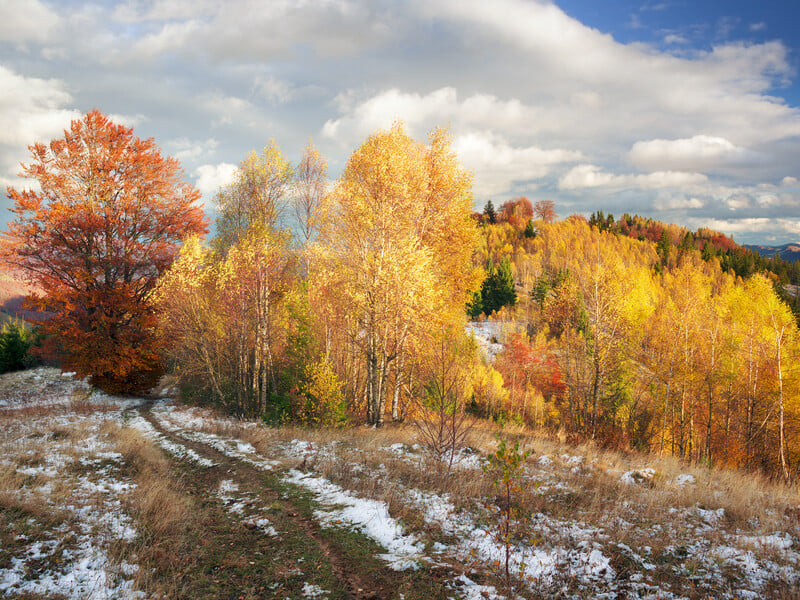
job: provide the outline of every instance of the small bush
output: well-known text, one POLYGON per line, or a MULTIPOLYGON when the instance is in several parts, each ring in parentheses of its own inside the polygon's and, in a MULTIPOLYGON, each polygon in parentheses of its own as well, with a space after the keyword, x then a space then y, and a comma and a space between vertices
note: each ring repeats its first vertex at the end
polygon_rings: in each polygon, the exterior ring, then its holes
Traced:
POLYGON ((33 334, 26 328, 22 322, 17 320, 5 323, 0 331, 0 372, 4 373, 23 369, 33 365, 28 355, 33 339, 33 334))
POLYGON ((292 416, 297 423, 308 426, 334 426, 346 422, 346 406, 340 384, 330 362, 324 359, 319 361, 308 364, 303 372, 303 381, 292 396, 292 416))

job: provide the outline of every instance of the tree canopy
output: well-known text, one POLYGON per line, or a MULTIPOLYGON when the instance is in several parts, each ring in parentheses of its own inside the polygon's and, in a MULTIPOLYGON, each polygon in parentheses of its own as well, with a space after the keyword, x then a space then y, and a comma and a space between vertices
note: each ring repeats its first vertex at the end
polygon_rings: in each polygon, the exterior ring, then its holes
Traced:
POLYGON ((34 299, 35 308, 48 314, 38 322, 43 332, 51 337, 43 350, 58 357, 64 368, 92 378, 92 382, 110 391, 134 391, 150 385, 161 364, 155 332, 155 315, 149 300, 158 277, 170 266, 183 239, 190 234, 205 234, 207 226, 197 190, 183 180, 183 173, 176 159, 162 156, 153 139, 142 140, 133 134, 133 129, 115 123, 95 109, 72 123, 61 139, 30 145, 31 162, 23 166, 21 176, 37 181, 40 191, 8 189, 15 217, 2 240, 2 256, 8 264, 15 266, 40 293, 34 299))

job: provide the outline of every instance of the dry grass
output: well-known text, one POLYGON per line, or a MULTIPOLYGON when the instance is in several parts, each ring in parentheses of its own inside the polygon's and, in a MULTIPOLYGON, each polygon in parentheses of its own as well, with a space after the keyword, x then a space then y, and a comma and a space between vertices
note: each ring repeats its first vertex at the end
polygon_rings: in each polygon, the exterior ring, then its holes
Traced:
POLYGON ((133 470, 136 487, 128 500, 129 510, 139 524, 145 527, 147 534, 160 538, 172 534, 180 535, 190 527, 194 518, 192 512, 193 504, 188 496, 183 493, 181 482, 173 476, 171 464, 161 449, 135 429, 124 427, 119 429, 113 434, 116 447, 133 470))
POLYGON ((138 535, 134 543, 117 543, 112 549, 112 556, 117 563, 130 562, 140 566, 134 580, 135 588, 155 597, 171 597, 177 592, 176 583, 154 574, 169 565, 183 565, 190 557, 189 540, 197 536, 195 529, 197 520, 196 507, 192 499, 184 491, 182 482, 173 472, 171 463, 162 450, 135 428, 108 425, 108 429, 116 448, 123 456, 125 464, 129 467, 136 487, 128 496, 125 503, 126 511, 133 519, 136 524, 138 535))
MULTIPOLYGON (((543 509, 557 518, 580 518, 588 523, 613 523, 616 517, 629 521, 633 506, 638 520, 645 523, 665 520, 671 514, 681 515, 697 508, 709 510, 724 509, 726 524, 758 534, 799 526, 800 487, 769 480, 759 474, 689 465, 675 458, 605 450, 591 443, 573 447, 521 427, 507 426, 503 429, 484 421, 471 428, 468 444, 484 456, 496 448, 497 435, 520 442, 521 448, 530 450, 528 473, 534 482, 542 473, 535 461, 541 456, 549 456, 560 470, 558 477, 570 491, 549 493, 556 501, 543 503, 534 488, 528 496, 529 511, 543 509), (621 474, 646 467, 656 470, 653 478, 642 485, 627 485, 620 480, 621 474), (584 457, 579 473, 559 458, 565 455, 584 457), (695 478, 696 485, 675 485, 676 476, 689 474, 695 478)), ((375 472, 379 464, 384 466, 383 481, 397 481, 406 486, 447 493, 460 505, 479 501, 491 492, 491 479, 480 471, 455 469, 449 471, 434 461, 410 463, 387 451, 387 447, 399 443, 409 446, 419 442, 417 429, 410 424, 393 424, 377 429, 360 425, 344 429, 306 429, 294 427, 266 428, 222 418, 207 410, 210 417, 203 428, 207 432, 241 439, 250 443, 263 455, 278 459, 283 456, 278 446, 299 439, 311 442, 318 448, 336 446, 335 460, 310 452, 304 463, 342 485, 371 497, 392 501, 399 493, 391 485, 378 483, 376 477, 362 477, 351 466, 360 465, 367 472, 375 472)), ((624 537, 629 534, 622 528, 618 533, 624 537)))
MULTIPOLYGON (((520 513, 556 528, 561 524, 589 531, 590 539, 602 540, 603 551, 621 578, 636 573, 670 584, 673 590, 689 597, 706 597, 710 591, 687 579, 691 572, 708 568, 709 551, 736 543, 744 550, 751 550, 759 560, 770 560, 786 565, 786 553, 771 547, 748 547, 746 536, 765 536, 788 531, 796 538, 800 535, 800 496, 798 488, 771 481, 754 474, 689 465, 670 457, 608 451, 589 443, 576 447, 522 428, 499 428, 483 421, 471 430, 468 444, 484 457, 496 448, 497 436, 520 441, 521 448, 533 451, 528 461, 525 492, 515 502, 520 513), (623 473, 653 469, 652 478, 644 477, 636 485, 622 482, 623 473), (718 524, 704 523, 703 510, 714 511, 725 511, 718 524), (645 572, 635 555, 657 563, 656 572, 645 572), (695 484, 678 485, 677 476, 692 475, 695 484)), ((207 419, 193 423, 192 429, 249 442, 264 456, 282 463, 286 467, 314 471, 358 495, 383 501, 406 528, 430 540, 443 539, 443 532, 423 518, 418 502, 409 498, 408 489, 446 494, 455 507, 466 509, 485 525, 492 523, 492 511, 483 509, 487 501, 496 501, 493 476, 478 468, 447 468, 411 447, 419 442, 417 429, 410 424, 391 424, 379 429, 357 426, 344 429, 311 430, 293 427, 269 428, 224 418, 208 410, 191 409, 194 417, 205 414, 207 419), (403 453, 392 450, 391 445, 403 444, 403 453), (310 443, 305 453, 297 440, 310 443), (294 453, 286 452, 291 443, 294 453)), ((537 530, 519 530, 519 539, 535 536, 545 548, 574 544, 569 533, 548 538, 537 530)), ((796 598, 776 584, 766 597, 796 598)), ((729 586, 742 585, 738 575, 731 577, 729 586)), ((719 560, 724 570, 734 569, 719 560)))

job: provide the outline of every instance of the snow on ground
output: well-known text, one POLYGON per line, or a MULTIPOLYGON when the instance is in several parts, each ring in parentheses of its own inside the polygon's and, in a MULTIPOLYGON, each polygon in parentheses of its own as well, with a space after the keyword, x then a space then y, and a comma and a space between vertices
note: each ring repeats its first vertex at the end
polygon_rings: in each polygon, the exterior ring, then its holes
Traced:
POLYGON ((155 442, 162 448, 177 458, 186 458, 198 465, 205 468, 213 467, 216 463, 206 458, 201 456, 193 450, 185 446, 167 438, 160 433, 143 417, 137 412, 134 417, 127 421, 128 426, 136 429, 149 439, 155 442))
POLYGON ((318 586, 313 584, 305 583, 302 592, 305 597, 310 598, 318 598, 322 599, 328 597, 330 593, 328 590, 325 590, 318 586))
POLYGON ((504 322, 490 321, 475 321, 467 323, 466 328, 467 333, 473 335, 479 347, 483 352, 489 363, 493 362, 497 354, 503 350, 503 345, 498 341, 502 338, 504 322))
MULTIPOLYGON (((486 461, 479 451, 468 447, 454 449, 451 460, 450 451, 442 457, 442 462, 450 464, 451 468, 466 469, 482 469, 486 461)), ((416 443, 410 446, 400 443, 395 443, 380 449, 385 452, 411 464, 421 465, 427 460, 429 456, 424 447, 416 443)), ((300 440, 292 440, 289 451, 294 451, 295 455, 299 454, 298 450, 302 450, 308 443, 300 440)), ((312 443, 311 448, 313 453, 314 447, 312 443)))
POLYGON ((161 426, 187 440, 205 444, 228 456, 245 462, 263 471, 269 471, 273 469, 276 463, 258 454, 252 445, 232 437, 196 430, 210 425, 210 419, 200 411, 177 406, 171 403, 160 403, 152 409, 152 413, 156 418, 161 426))
POLYGON ((264 471, 272 471, 276 463, 258 454, 255 449, 251 444, 239 441, 234 438, 219 435, 205 432, 177 431, 178 435, 189 441, 199 442, 207 445, 219 451, 228 456, 242 461, 264 471))
POLYGON ((464 600, 502 600, 504 596, 499 595, 493 586, 481 585, 473 581, 465 575, 461 574, 453 581, 453 589, 458 591, 464 600))
MULTIPOLYGON (((757 598, 774 588, 794 589, 800 582, 800 535, 796 526, 772 532, 731 525, 731 518, 722 507, 682 503, 665 510, 663 517, 648 520, 638 496, 659 485, 659 493, 677 498, 700 487, 692 474, 681 474, 667 480, 646 464, 634 469, 601 464, 578 454, 541 455, 529 462, 524 482, 541 498, 544 506, 582 493, 602 480, 619 487, 620 498, 586 521, 579 506, 572 517, 557 517, 544 510, 532 512, 525 524, 532 540, 515 539, 509 548, 512 571, 522 574, 533 594, 590 595, 600 598, 683 598, 663 578, 692 580, 698 589, 722 598, 757 598)), ((104 440, 100 429, 104 420, 115 419, 137 428, 172 454, 204 468, 215 464, 192 450, 163 437, 132 407, 132 401, 85 393, 84 384, 41 369, 9 385, 23 393, 25 387, 38 386, 48 405, 60 407, 42 417, 47 425, 37 424, 37 417, 16 420, 1 434, 5 442, 14 441, 17 456, 26 453, 31 440, 31 461, 0 457, 0 467, 11 465, 31 481, 21 493, 46 499, 55 493, 52 480, 68 469, 80 470, 72 479, 74 494, 57 505, 78 523, 71 535, 55 529, 35 539, 21 538, 0 573, 0 593, 52 593, 56 584, 73 597, 134 597, 130 579, 136 573, 137 565, 112 565, 104 549, 104 540, 135 540, 136 532, 121 503, 133 484, 119 476, 117 466, 122 459, 104 440), (28 564, 59 553, 65 567, 29 577, 28 564), (70 410, 76 399, 104 406, 103 411, 80 415, 70 410), (46 431, 49 451, 43 455, 34 451, 37 427, 46 431), (77 419, 83 423, 82 435, 61 440, 56 432, 74 427, 77 419), (93 499, 91 503, 73 500, 73 496, 93 499)), ((314 515, 326 527, 347 526, 373 539, 387 550, 382 556, 394 569, 423 568, 430 564, 462 564, 479 571, 504 558, 504 548, 497 541, 497 509, 481 498, 466 506, 443 493, 392 481, 406 510, 414 511, 426 526, 425 533, 410 534, 405 524, 390 515, 386 502, 364 496, 316 473, 290 470, 282 476, 285 482, 307 489, 323 508, 314 515)), ((165 428, 190 441, 204 444, 265 471, 282 471, 288 461, 300 461, 311 470, 337 463, 339 471, 389 478, 393 460, 423 466, 426 449, 416 444, 390 443, 371 456, 356 444, 333 441, 322 443, 299 439, 274 444, 267 459, 254 446, 238 438, 208 431, 234 432, 257 426, 214 416, 208 411, 161 401, 152 412, 165 428), (367 461, 383 456, 384 464, 367 468, 367 461)), ((216 492, 226 509, 248 526, 278 537, 255 493, 240 490, 233 480, 224 480, 216 492)), ((475 582, 471 571, 454 575, 450 584, 455 596, 469 599, 500 598, 495 589, 475 582)), ((479 470, 484 460, 479 452, 461 451, 454 462, 459 469, 479 470)), ((302 591, 309 598, 328 598, 328 591, 310 585, 302 591)), ((0 412, 26 405, 5 399, 0 412)), ((494 335, 491 329, 478 324, 485 335, 494 335)))
POLYGON ((3 409, 38 408, 38 413, 21 418, 6 418, 0 436, 0 469, 10 469, 26 477, 21 486, 4 489, 5 503, 34 507, 30 517, 15 517, 11 511, 6 518, 15 543, 0 549, 0 593, 4 595, 31 595, 94 599, 143 597, 133 589, 132 578, 139 569, 134 563, 113 564, 108 554, 109 543, 135 541, 138 532, 124 509, 125 496, 136 487, 122 472, 122 455, 115 451, 103 428, 109 420, 122 422, 122 408, 131 405, 130 401, 97 394, 82 397, 82 401, 96 404, 102 410, 73 412, 69 408, 82 384, 61 376, 52 368, 20 373, 10 381, 4 381, 4 393, 14 393, 13 386, 33 385, 47 392, 37 406, 29 396, 24 405, 11 396, 2 400, 3 409), (38 511, 53 517, 37 517, 38 511))
MULTIPOLYGON (((630 504, 633 519, 629 522, 615 515, 602 516, 598 524, 555 518, 541 512, 531 515, 528 525, 536 544, 516 542, 511 547, 511 569, 526 576, 534 593, 556 590, 565 582, 597 597, 621 595, 632 598, 682 598, 666 585, 653 580, 658 561, 672 561, 676 575, 698 580, 700 587, 711 592, 735 583, 735 592, 720 594, 720 598, 742 598, 760 594, 770 585, 796 585, 800 582, 798 540, 786 531, 759 537, 725 529, 725 510, 699 507, 671 510, 668 515, 675 523, 653 523, 643 534, 654 540, 676 539, 656 557, 648 545, 636 547, 612 539, 607 530, 619 527, 628 530, 642 529, 635 519, 636 505, 630 504), (620 555, 627 564, 638 565, 640 572, 627 574, 622 581, 611 557, 620 555), (769 559, 769 553, 780 555, 780 561, 769 559)), ((327 507, 315 515, 326 526, 350 526, 375 540, 388 550, 383 557, 395 568, 412 568, 444 558, 467 564, 473 559, 480 568, 504 558, 504 550, 498 543, 491 525, 493 517, 477 504, 472 511, 454 507, 446 495, 406 487, 402 495, 404 503, 415 508, 427 524, 439 527, 448 543, 433 539, 430 553, 423 552, 423 539, 405 532, 403 524, 390 516, 385 503, 358 495, 318 475, 291 470, 284 480, 311 491, 318 502, 327 507)), ((624 486, 648 490, 657 472, 648 465, 624 472, 611 466, 604 468, 580 455, 563 454, 557 457, 543 455, 530 462, 525 480, 543 498, 579 493, 581 485, 596 485, 591 479, 604 472, 624 486)), ((211 445, 227 455, 258 462, 258 454, 252 446, 239 447, 235 439, 188 431, 188 426, 209 428, 207 423, 181 408, 165 405, 162 412, 181 436, 211 445)), ((296 439, 274 445, 275 454, 314 465, 342 463, 344 448, 338 441, 322 443, 296 439)), ((380 448, 386 456, 421 466, 426 453, 420 445, 396 443, 380 448)), ((491 597, 494 592, 453 579, 454 590, 464 598, 491 597)), ((466 468, 478 468, 484 460, 479 453, 465 452, 456 461, 466 468)), ((697 485, 694 476, 685 473, 668 482, 679 494, 682 487, 697 485)), ((386 477, 389 471, 384 465, 378 465, 373 476, 386 477)), ((363 472, 364 466, 356 462, 347 464, 350 472, 363 472)), ((349 444, 345 452, 361 456, 358 448, 349 444)), ((277 461, 269 461, 275 470, 280 468, 277 461)))
MULTIPOLYGON (((526 580, 547 586, 553 585, 558 577, 567 577, 587 585, 599 582, 613 580, 615 573, 607 557, 603 554, 595 540, 606 538, 599 530, 572 523, 562 523, 539 514, 533 518, 532 532, 545 540, 551 547, 547 549, 535 547, 529 544, 513 543, 510 549, 510 566, 513 573, 521 574, 526 580), (579 549, 572 549, 555 544, 563 539, 577 544, 579 549)), ((418 509, 427 523, 437 525, 443 532, 460 540, 453 548, 445 547, 441 550, 454 553, 460 560, 469 562, 471 557, 480 564, 505 564, 505 547, 499 542, 501 534, 495 518, 488 523, 479 524, 477 515, 463 510, 459 512, 447 496, 411 489, 404 492, 404 498, 418 509)))
POLYGON ((414 536, 404 534, 402 525, 390 516, 386 504, 377 500, 360 498, 322 477, 316 477, 293 469, 283 478, 286 482, 298 485, 312 492, 318 502, 330 508, 315 512, 315 517, 323 524, 329 526, 347 524, 377 542, 388 551, 380 556, 394 569, 399 571, 411 568, 418 569, 424 546, 414 536))
POLYGON ((246 526, 259 529, 268 536, 277 536, 278 532, 271 524, 268 518, 264 516, 264 509, 259 507, 258 499, 252 494, 240 491, 238 484, 231 480, 222 480, 218 486, 217 494, 227 511, 243 521, 246 526))
POLYGON ((641 484, 652 481, 655 474, 655 470, 651 468, 642 468, 644 469, 634 470, 626 472, 621 476, 620 481, 625 484, 632 485, 641 484))
POLYGON ((24 408, 67 407, 83 403, 98 407, 125 409, 140 403, 134 399, 113 397, 94 389, 84 380, 73 380, 75 373, 61 373, 58 369, 51 367, 41 367, 35 369, 4 374, 0 384, 0 410, 11 410, 24 408))

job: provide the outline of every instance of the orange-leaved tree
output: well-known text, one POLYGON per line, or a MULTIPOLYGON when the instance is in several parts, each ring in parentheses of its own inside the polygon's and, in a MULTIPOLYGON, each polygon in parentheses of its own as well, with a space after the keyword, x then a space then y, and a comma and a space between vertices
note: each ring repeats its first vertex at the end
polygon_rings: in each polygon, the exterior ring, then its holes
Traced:
POLYGON ((33 306, 46 314, 38 323, 47 337, 44 352, 58 359, 64 368, 90 377, 93 384, 111 392, 132 392, 148 388, 160 371, 161 359, 155 333, 155 313, 149 301, 157 278, 171 265, 182 239, 191 234, 205 234, 208 225, 199 203, 200 193, 184 180, 178 160, 163 156, 152 138, 145 140, 135 137, 131 128, 116 124, 96 109, 70 124, 62 139, 30 145, 31 162, 23 167, 21 176, 37 181, 40 190, 7 188, 15 216, 3 238, 0 252, 7 263, 18 268, 40 292, 32 297, 33 306))

